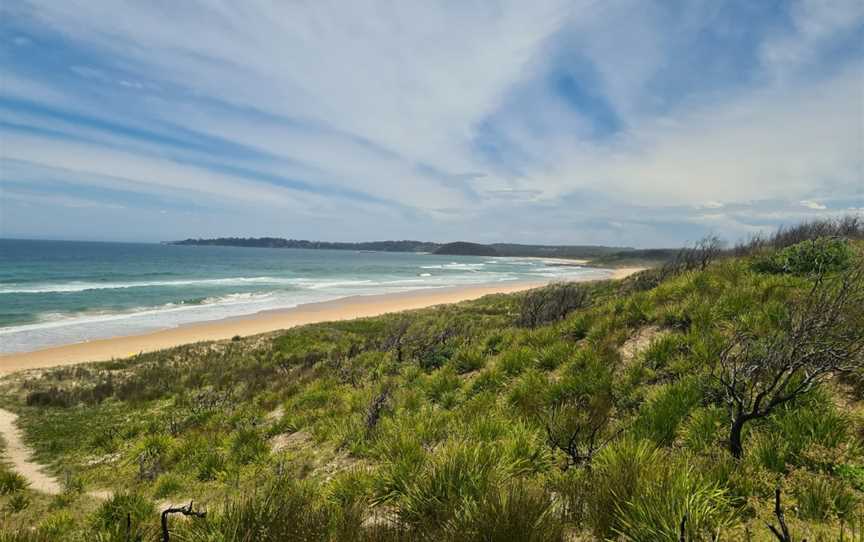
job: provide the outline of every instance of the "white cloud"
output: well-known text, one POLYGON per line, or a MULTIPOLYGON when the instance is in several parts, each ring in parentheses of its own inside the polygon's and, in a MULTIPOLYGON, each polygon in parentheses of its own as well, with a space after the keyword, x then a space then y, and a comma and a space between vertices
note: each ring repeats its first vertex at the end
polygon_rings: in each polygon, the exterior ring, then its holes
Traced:
POLYGON ((811 63, 817 59, 819 50, 827 45, 834 39, 851 31, 859 30, 864 23, 864 3, 859 0, 800 0, 791 4, 791 15, 792 31, 778 33, 763 44, 761 52, 762 60, 775 76, 784 77, 804 65, 811 63))
MULTIPOLYGON (((680 111, 673 117, 639 119, 628 134, 607 144, 577 142, 562 147, 549 157, 547 170, 523 179, 524 186, 541 189, 546 197, 552 198, 578 187, 602 186, 606 192, 636 199, 647 205, 699 205, 706 201, 743 202, 762 199, 801 199, 812 193, 854 192, 861 189, 862 141, 861 64, 829 80, 797 89, 773 88, 740 96, 723 104, 680 111)), ((538 146, 556 149, 555 143, 537 142, 538 146)))
POLYGON ((800 205, 809 209, 816 210, 826 210, 828 207, 815 201, 805 200, 800 201, 800 205))

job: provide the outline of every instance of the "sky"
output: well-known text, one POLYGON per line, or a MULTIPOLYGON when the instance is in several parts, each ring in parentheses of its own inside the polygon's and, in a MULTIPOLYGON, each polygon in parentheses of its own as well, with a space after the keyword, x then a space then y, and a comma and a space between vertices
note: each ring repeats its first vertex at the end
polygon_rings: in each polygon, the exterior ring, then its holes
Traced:
POLYGON ((394 239, 452 241, 599 244, 648 247, 681 245, 713 232, 731 240, 801 220, 864 211, 864 3, 858 0, 742 1, 698 0, 555 0, 339 1, 12 0, 0 3, 0 233, 1 237, 149 241, 218 236, 265 236, 348 241, 394 239))

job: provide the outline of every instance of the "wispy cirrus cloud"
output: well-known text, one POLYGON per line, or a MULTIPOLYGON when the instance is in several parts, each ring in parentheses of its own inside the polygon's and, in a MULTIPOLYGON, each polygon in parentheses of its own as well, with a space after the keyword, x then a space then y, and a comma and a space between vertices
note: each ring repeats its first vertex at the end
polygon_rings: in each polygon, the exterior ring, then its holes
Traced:
POLYGON ((70 220, 92 221, 90 238, 105 230, 120 238, 154 239, 192 235, 284 235, 325 239, 414 238, 661 244, 679 243, 713 230, 732 236, 815 213, 847 212, 864 204, 864 114, 861 96, 864 72, 864 11, 857 2, 582 2, 346 3, 187 2, 179 5, 127 2, 29 0, 0 8, 0 94, 1 190, 20 195, 21 185, 55 191, 52 196, 8 197, 0 201, 0 234, 49 236, 70 220), (103 190, 101 202, 125 207, 132 222, 107 231, 100 219, 68 213, 80 190, 103 190))

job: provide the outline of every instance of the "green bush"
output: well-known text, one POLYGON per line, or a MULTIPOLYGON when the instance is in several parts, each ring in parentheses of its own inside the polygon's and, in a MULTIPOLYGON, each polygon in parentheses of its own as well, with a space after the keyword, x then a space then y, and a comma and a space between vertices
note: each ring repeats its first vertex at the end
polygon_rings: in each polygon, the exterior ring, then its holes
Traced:
POLYGON ((180 476, 168 473, 170 474, 164 474, 158 478, 153 495, 155 499, 163 499, 176 494, 183 489, 184 485, 183 480, 180 476))
POLYGON ((449 367, 436 371, 427 378, 424 384, 427 395, 432 401, 441 402, 447 395, 455 392, 460 389, 461 384, 461 380, 453 369, 449 367))
POLYGON ((570 343, 559 341, 549 346, 543 347, 537 350, 536 364, 539 369, 546 371, 553 371, 572 356, 575 349, 570 343))
POLYGON ((448 529, 447 539, 474 542, 553 542, 563 540, 564 528, 560 512, 551 495, 540 487, 523 482, 514 482, 501 487, 492 488, 476 502, 466 507, 448 529))
POLYGON ((463 510, 468 506, 473 506, 499 482, 506 470, 500 463, 500 457, 495 447, 490 445, 463 441, 450 441, 441 446, 423 467, 405 486, 395 501, 400 516, 407 524, 433 526, 442 524, 453 519, 458 511, 463 510))
POLYGON ((51 540, 67 540, 71 538, 70 535, 75 528, 75 521, 72 515, 67 511, 58 511, 44 518, 38 525, 36 530, 39 535, 51 540))
POLYGON ((695 452, 702 452, 723 441, 725 431, 728 425, 728 413, 719 407, 714 406, 703 408, 698 408, 692 411, 689 417, 682 426, 683 443, 691 450, 695 452))
POLYGON ((523 346, 507 350, 500 354, 498 358, 496 367, 506 375, 511 377, 519 374, 533 364, 536 358, 534 350, 528 347, 523 346))
POLYGON ((837 238, 818 238, 810 240, 806 240, 778 251, 769 256, 757 260, 754 264, 754 269, 759 272, 768 273, 786 273, 798 275, 805 275, 823 272, 833 272, 845 270, 851 265, 854 255, 846 240, 837 238))
POLYGON ((224 455, 215 449, 203 449, 197 455, 197 462, 195 466, 196 476, 198 480, 203 481, 215 480, 221 472, 225 469, 226 463, 224 455))
POLYGON ((0 495, 6 495, 15 493, 24 489, 28 486, 27 480, 21 475, 0 465, 0 495))
POLYGON ((231 443, 231 457, 237 463, 242 465, 251 463, 260 457, 267 455, 269 451, 267 443, 256 429, 252 428, 244 428, 237 431, 234 436, 231 443))
POLYGON ((455 369, 458 374, 464 374, 481 369, 485 364, 485 354, 479 348, 473 347, 463 347, 456 351, 452 359, 452 363, 455 369))
POLYGON ((644 361, 646 366, 654 370, 664 369, 671 363, 676 356, 681 354, 686 351, 687 344, 683 335, 679 334, 666 334, 652 341, 644 353, 644 361))
POLYGON ((594 460, 589 485, 591 494, 587 498, 586 518, 596 536, 605 539, 621 528, 621 518, 616 508, 619 503, 633 502, 649 478, 648 473, 653 468, 659 468, 660 463, 665 459, 661 453, 647 441, 637 441, 626 438, 612 444, 600 452, 594 460))
POLYGON ((11 514, 16 514, 23 511, 29 507, 31 503, 29 496, 21 492, 16 492, 11 495, 6 504, 5 510, 11 514))
POLYGON ((796 471, 791 478, 792 490, 798 505, 798 515, 803 518, 824 521, 835 517, 850 518, 855 510, 857 502, 856 496, 842 479, 835 479, 823 474, 796 471))
POLYGON ((636 542, 652 540, 678 541, 682 519, 686 517, 685 530, 686 540, 715 540, 731 524, 732 506, 725 490, 703 479, 693 468, 681 463, 667 463, 647 472, 648 479, 643 481, 637 494, 627 501, 615 503, 618 524, 614 529, 622 540, 636 542))
POLYGON ((308 486, 283 477, 270 482, 262 489, 229 501, 220 508, 208 511, 208 518, 176 523, 177 539, 200 542, 216 540, 229 540, 267 542, 281 542, 287 540, 299 540, 311 542, 328 540, 332 523, 328 510, 315 500, 315 495, 308 486))
POLYGON ((120 492, 114 494, 100 505, 93 514, 91 518, 92 528, 97 531, 120 533, 125 531, 128 522, 133 530, 140 530, 142 525, 155 519, 155 509, 152 502, 138 493, 120 492))
POLYGON ((541 372, 532 369, 522 374, 510 387, 507 397, 508 404, 512 406, 518 414, 530 418, 535 418, 540 415, 547 404, 548 398, 548 391, 549 385, 546 376, 541 372))
POLYGON ((690 412, 699 402, 703 394, 697 380, 688 378, 666 386, 646 405, 641 409, 632 429, 634 437, 648 439, 659 445, 669 445, 674 442, 680 425, 690 412))
POLYGON ((779 434, 770 432, 760 432, 750 437, 749 449, 747 453, 748 459, 752 458, 758 465, 775 473, 786 473, 787 466, 791 459, 791 455, 787 441, 779 434))

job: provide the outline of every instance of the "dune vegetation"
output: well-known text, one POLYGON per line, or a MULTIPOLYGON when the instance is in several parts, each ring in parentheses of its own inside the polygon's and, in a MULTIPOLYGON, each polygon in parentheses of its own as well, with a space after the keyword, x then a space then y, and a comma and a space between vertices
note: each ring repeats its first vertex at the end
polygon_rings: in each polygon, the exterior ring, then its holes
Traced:
POLYGON ((56 496, 36 493, 8 465, 0 466, 0 541, 80 540, 309 541, 535 541, 862 540, 864 530, 864 224, 852 218, 805 224, 727 249, 711 238, 683 252, 672 262, 619 281, 555 285, 519 294, 486 296, 480 300, 379 317, 313 325, 229 341, 195 344, 116 361, 15 374, 0 382, 0 407, 16 412, 28 443, 65 488, 56 496))

